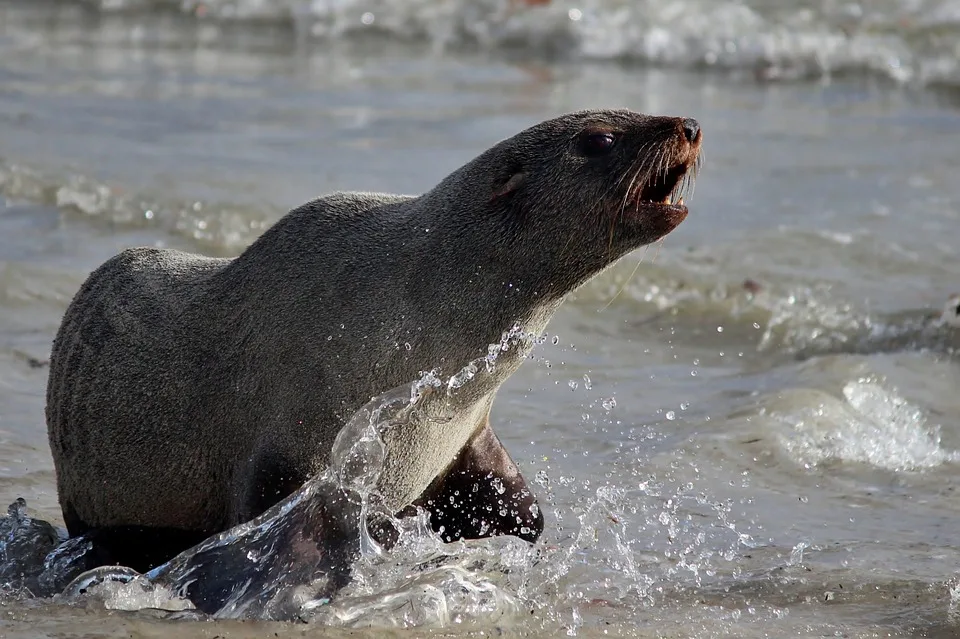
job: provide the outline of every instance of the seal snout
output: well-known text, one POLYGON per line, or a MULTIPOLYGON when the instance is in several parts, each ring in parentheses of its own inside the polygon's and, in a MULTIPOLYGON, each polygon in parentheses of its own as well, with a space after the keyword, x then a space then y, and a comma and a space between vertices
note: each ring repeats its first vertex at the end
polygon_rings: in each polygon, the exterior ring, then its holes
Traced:
POLYGON ((702 132, 698 121, 692 118, 672 118, 674 127, 666 140, 659 146, 641 156, 639 170, 629 197, 637 206, 649 209, 680 208, 685 209, 682 195, 691 190, 699 168, 702 132))
POLYGON ((635 230, 634 238, 641 243, 656 241, 670 232, 686 218, 689 212, 684 200, 691 194, 700 168, 703 133, 699 122, 694 118, 661 116, 646 119, 635 129, 636 135, 632 140, 635 151, 633 163, 627 171, 628 179, 622 180, 629 186, 621 202, 621 213, 629 213, 620 217, 623 224, 635 230))

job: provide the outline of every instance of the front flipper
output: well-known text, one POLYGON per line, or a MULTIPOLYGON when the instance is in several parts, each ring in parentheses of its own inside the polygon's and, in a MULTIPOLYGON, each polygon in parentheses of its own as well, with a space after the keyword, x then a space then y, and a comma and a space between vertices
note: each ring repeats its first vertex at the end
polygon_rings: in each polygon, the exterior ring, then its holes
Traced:
POLYGON ((438 476, 414 504, 430 512, 432 528, 446 541, 481 538, 499 535, 513 535, 534 543, 544 529, 544 519, 535 497, 528 487, 520 471, 499 440, 488 422, 471 440, 445 472, 438 476))

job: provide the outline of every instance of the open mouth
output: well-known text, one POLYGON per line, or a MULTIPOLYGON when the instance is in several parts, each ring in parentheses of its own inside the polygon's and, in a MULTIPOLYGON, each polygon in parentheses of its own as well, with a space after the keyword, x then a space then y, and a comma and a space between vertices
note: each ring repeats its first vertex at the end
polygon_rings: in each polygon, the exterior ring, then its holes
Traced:
POLYGON ((690 167, 686 162, 670 168, 664 172, 654 176, 646 183, 636 190, 634 200, 637 204, 648 207, 652 205, 679 208, 685 208, 683 195, 688 186, 692 186, 692 180, 688 179, 690 175, 690 167))

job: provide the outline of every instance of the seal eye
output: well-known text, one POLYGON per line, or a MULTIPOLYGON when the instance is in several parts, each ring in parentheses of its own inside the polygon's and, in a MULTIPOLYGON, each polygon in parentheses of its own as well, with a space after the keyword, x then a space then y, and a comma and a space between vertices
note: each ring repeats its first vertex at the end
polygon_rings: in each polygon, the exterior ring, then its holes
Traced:
POLYGON ((592 158, 596 157, 600 157, 607 154, 614 148, 616 141, 616 136, 610 132, 593 132, 582 135, 580 141, 580 151, 583 156, 592 158))

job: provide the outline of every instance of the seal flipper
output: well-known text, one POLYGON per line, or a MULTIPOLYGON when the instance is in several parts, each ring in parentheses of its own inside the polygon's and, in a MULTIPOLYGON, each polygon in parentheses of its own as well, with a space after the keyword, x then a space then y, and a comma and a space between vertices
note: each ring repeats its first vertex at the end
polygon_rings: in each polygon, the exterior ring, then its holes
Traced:
POLYGON ((350 581, 352 564, 359 555, 361 505, 353 497, 336 486, 320 481, 312 484, 302 493, 280 502, 253 521, 242 524, 204 542, 145 575, 153 583, 162 585, 189 599, 200 612, 229 617, 244 616, 247 609, 254 610, 259 618, 274 620, 298 619, 304 601, 331 597, 350 581))
POLYGON ((544 528, 544 519, 535 497, 528 487, 519 469, 487 422, 460 453, 446 471, 437 477, 414 504, 430 512, 432 528, 447 542, 459 539, 472 539, 503 535, 514 535, 532 543, 538 539, 544 528))

